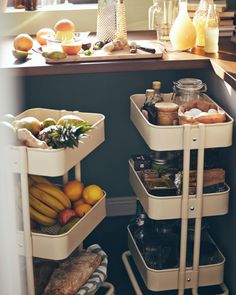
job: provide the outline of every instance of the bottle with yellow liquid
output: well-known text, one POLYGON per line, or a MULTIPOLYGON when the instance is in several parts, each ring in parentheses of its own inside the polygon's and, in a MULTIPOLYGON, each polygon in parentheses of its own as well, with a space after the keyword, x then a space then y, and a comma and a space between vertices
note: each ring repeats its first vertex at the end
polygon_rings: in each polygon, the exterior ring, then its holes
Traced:
POLYGON ((204 51, 207 53, 217 53, 219 48, 218 44, 219 42, 219 20, 218 15, 216 11, 216 5, 214 4, 209 4, 208 13, 206 23, 205 42, 205 46, 204 51))
POLYGON ((197 35, 196 40, 196 46, 203 47, 205 46, 205 38, 206 22, 208 10, 209 0, 200 0, 200 2, 193 19, 193 22, 195 26, 197 35))
POLYGON ((182 51, 187 50, 194 47, 196 42, 196 30, 194 25, 189 16, 187 9, 187 0, 179 0, 179 12, 177 17, 171 28, 170 33, 170 39, 171 43, 175 50, 180 50, 182 51))

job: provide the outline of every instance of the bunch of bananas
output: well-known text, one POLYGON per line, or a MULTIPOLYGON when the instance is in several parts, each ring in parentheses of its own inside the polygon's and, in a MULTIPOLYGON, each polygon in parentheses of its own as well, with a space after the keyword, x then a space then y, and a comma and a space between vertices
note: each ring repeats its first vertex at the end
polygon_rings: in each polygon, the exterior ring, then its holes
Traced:
POLYGON ((53 184, 48 180, 44 177, 35 175, 29 175, 29 193, 30 215, 31 219, 42 225, 46 225, 48 226, 53 225, 57 223, 57 217, 59 212, 67 208, 71 208, 71 203, 69 199, 65 193, 57 186, 53 184))

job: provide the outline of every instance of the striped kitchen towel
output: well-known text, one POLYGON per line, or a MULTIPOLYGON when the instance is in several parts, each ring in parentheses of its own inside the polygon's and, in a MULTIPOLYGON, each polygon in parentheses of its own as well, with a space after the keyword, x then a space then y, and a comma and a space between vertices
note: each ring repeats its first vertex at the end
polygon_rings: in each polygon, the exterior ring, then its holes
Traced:
POLYGON ((89 295, 90 293, 94 294, 94 292, 98 290, 103 282, 106 280, 107 276, 107 271, 108 259, 107 255, 101 248, 98 244, 94 244, 94 245, 89 246, 86 251, 88 252, 92 252, 100 255, 102 259, 101 263, 88 280, 79 290, 76 294, 77 295, 89 295))

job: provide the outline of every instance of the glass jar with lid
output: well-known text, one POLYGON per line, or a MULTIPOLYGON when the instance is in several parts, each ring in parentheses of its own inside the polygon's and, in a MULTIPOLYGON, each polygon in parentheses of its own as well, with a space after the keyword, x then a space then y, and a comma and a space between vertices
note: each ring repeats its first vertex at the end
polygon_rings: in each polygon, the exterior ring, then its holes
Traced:
POLYGON ((173 95, 172 99, 176 104, 181 105, 185 103, 189 102, 195 99, 204 99, 204 92, 208 91, 207 90, 207 87, 205 83, 203 83, 200 79, 190 78, 184 78, 174 82, 173 89, 173 95))

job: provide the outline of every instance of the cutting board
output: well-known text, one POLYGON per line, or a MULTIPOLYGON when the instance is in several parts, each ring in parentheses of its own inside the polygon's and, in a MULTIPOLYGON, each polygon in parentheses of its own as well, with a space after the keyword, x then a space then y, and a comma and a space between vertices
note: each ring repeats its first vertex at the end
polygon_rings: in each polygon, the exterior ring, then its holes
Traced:
POLYGON ((81 62, 85 62, 104 61, 121 60, 134 59, 149 59, 162 58, 162 52, 160 48, 157 43, 155 45, 155 41, 144 40, 141 40, 137 41, 137 44, 140 45, 157 49, 155 54, 142 51, 142 50, 137 49, 137 53, 134 54, 130 52, 128 47, 125 49, 117 51, 113 51, 110 53, 103 50, 94 50, 92 54, 93 55, 87 56, 82 53, 75 55, 67 55, 67 57, 62 59, 55 59, 45 58, 47 64, 48 63, 66 63, 81 62))

